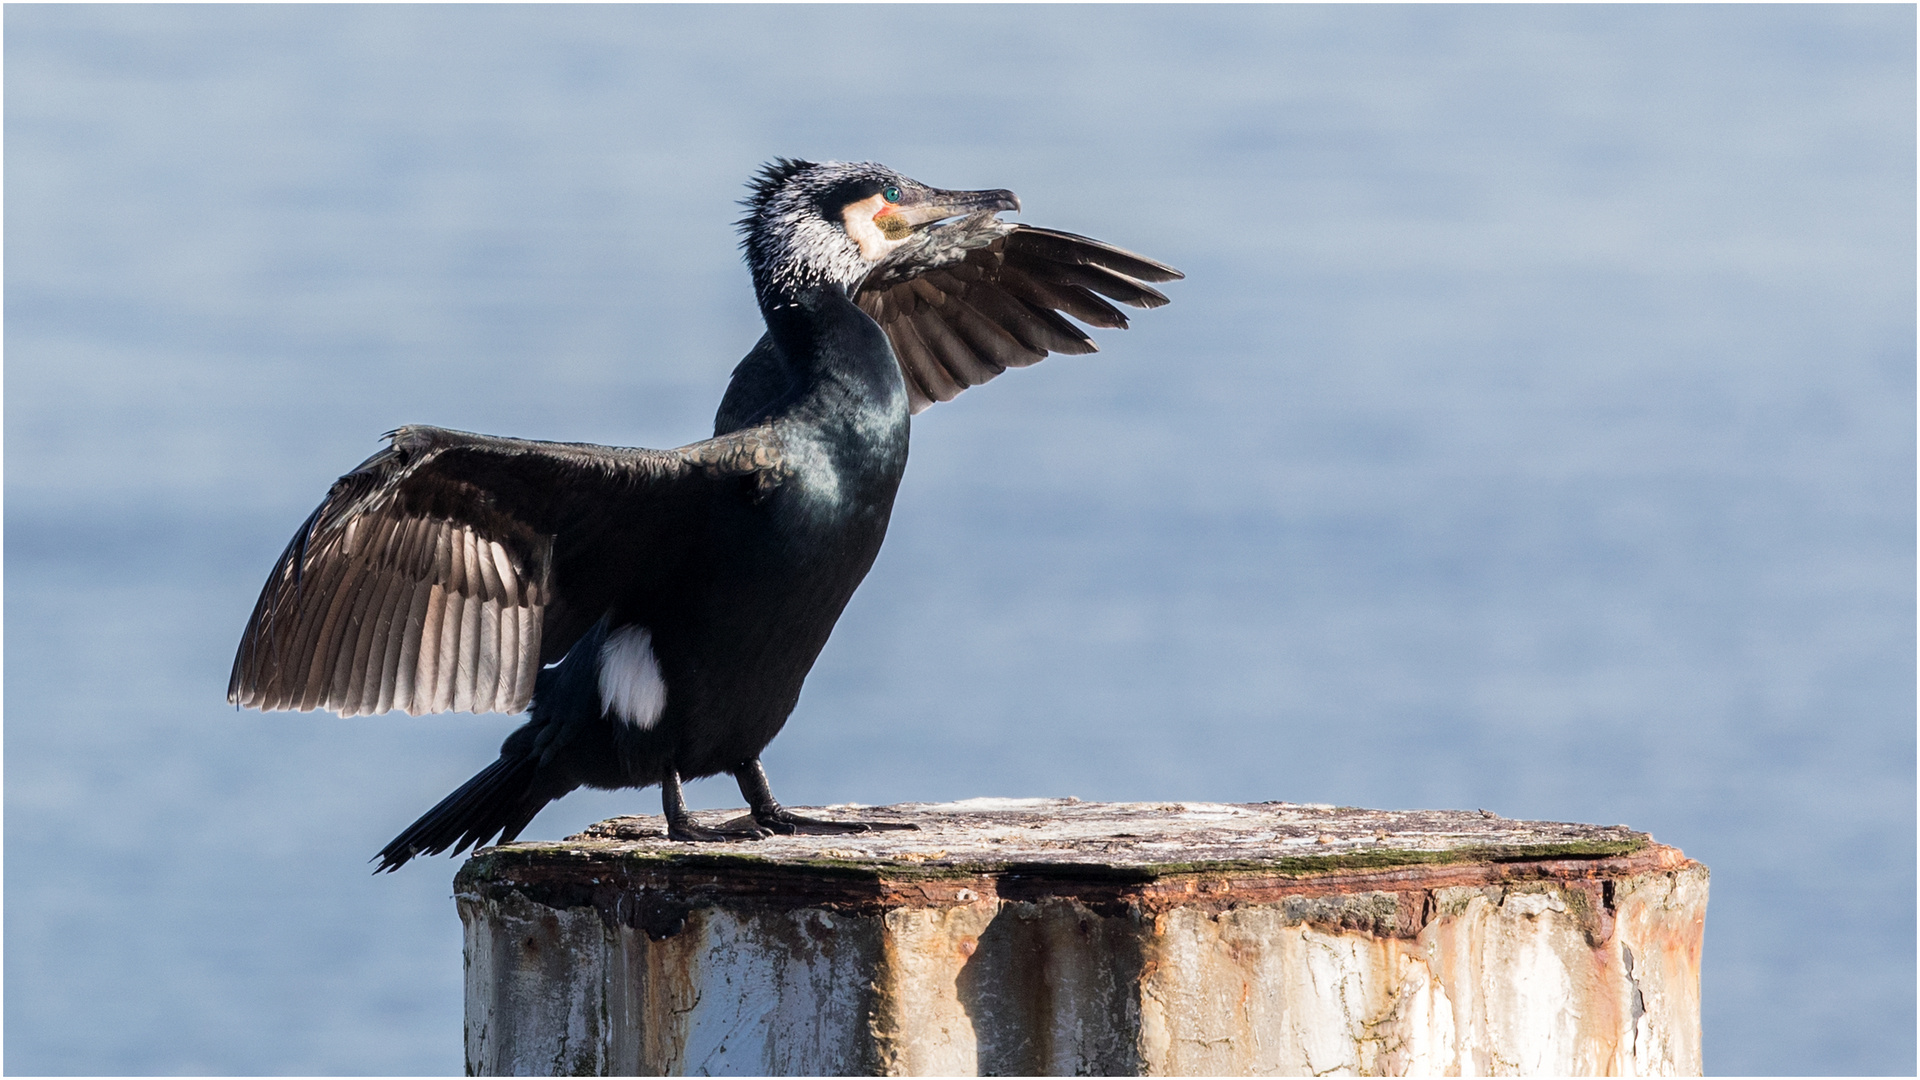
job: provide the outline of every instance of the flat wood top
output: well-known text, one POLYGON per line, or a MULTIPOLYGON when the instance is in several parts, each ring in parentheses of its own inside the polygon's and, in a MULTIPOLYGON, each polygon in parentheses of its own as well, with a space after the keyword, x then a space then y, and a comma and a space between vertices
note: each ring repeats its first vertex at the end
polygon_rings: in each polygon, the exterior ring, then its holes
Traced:
MULTIPOLYGON (((524 858, 713 866, 747 862, 765 868, 833 868, 888 877, 994 873, 1016 870, 1078 874, 1108 872, 1135 878, 1237 869, 1300 873, 1448 864, 1619 857, 1655 846, 1648 835, 1625 827, 1511 820, 1483 811, 1387 811, 1291 803, 1088 803, 1073 799, 982 798, 950 803, 795 808, 798 813, 835 820, 915 823, 919 829, 830 836, 795 836, 726 844, 669 842, 661 816, 611 818, 563 841, 519 843, 488 849, 478 858, 521 862, 524 858)), ((713 823, 737 812, 709 811, 700 816, 713 823)))

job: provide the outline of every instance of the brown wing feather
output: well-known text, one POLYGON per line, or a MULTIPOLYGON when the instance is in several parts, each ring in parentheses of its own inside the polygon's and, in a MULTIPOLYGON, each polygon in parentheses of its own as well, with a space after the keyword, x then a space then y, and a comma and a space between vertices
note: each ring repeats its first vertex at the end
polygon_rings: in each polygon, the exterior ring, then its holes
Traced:
POLYGON ((699 535, 684 516, 705 504, 712 483, 756 474, 762 484, 776 483, 784 470, 779 447, 765 429, 752 429, 671 451, 634 450, 492 438, 423 427, 394 432, 391 445, 341 479, 284 550, 260 596, 235 658, 228 697, 237 704, 265 709, 333 709, 346 716, 400 709, 410 712, 518 712, 527 706, 542 659, 556 659, 600 613, 588 601, 597 592, 583 583, 677 561, 671 546, 699 535), (581 542, 608 513, 639 523, 623 546, 581 542))
POLYGON ((935 399, 928 388, 933 379, 933 371, 938 365, 926 344, 920 338, 908 317, 893 320, 890 338, 904 373, 911 410, 916 413, 931 405, 935 399))
POLYGON ((1002 266, 999 282, 1009 294, 1022 300, 1038 315, 1049 320, 1059 333, 1072 342, 1072 347, 1054 347, 1052 351, 1071 353, 1089 353, 1097 350, 1090 337, 1059 315, 1063 312, 1091 325, 1104 328, 1126 328, 1125 316, 1083 288, 1038 279, 1015 266, 1002 266))
MULTIPOLYGON (((1086 237, 1054 230, 1023 227, 1017 229, 1009 249, 1017 256, 1029 254, 1058 263, 1097 266, 1141 282, 1161 282, 1181 279, 1184 275, 1174 268, 1139 255, 1086 237)), ((1166 303, 1162 295, 1159 303, 1166 303)))
POLYGON ((979 354, 969 342, 962 340, 950 324, 950 320, 966 318, 958 312, 939 312, 928 308, 917 311, 911 323, 901 329, 909 329, 928 345, 930 357, 940 366, 934 382, 942 388, 952 386, 952 395, 938 396, 940 400, 949 400, 961 390, 989 380, 1006 369, 979 354))
POLYGON ((1013 331, 975 306, 970 300, 977 299, 990 304, 997 296, 993 290, 974 288, 949 296, 940 311, 947 323, 974 351, 984 363, 996 364, 1000 368, 1029 366, 1045 357, 1044 351, 1029 348, 1016 337, 1013 331))
POLYGON ((969 385, 957 378, 949 361, 942 356, 943 352, 954 347, 951 334, 942 318, 922 305, 915 308, 912 314, 895 322, 894 329, 901 338, 917 345, 914 355, 915 366, 910 373, 920 384, 931 401, 950 401, 969 385))
POLYGON ((1169 300, 1147 283, 1181 278, 1174 268, 1082 236, 1004 223, 983 214, 928 229, 877 266, 855 294, 856 303, 887 331, 905 376, 913 413, 994 377, 1006 368, 1031 365, 1051 352, 1082 354, 1097 351, 1091 338, 1061 315, 1101 328, 1125 329, 1127 318, 1103 297, 1136 307, 1158 307, 1169 300))

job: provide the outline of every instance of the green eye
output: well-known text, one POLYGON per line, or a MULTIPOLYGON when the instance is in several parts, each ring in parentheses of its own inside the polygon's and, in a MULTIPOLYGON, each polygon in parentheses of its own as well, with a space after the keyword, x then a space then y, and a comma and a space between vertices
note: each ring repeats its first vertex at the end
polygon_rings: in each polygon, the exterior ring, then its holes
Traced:
POLYGON ((900 199, 901 195, 899 188, 895 186, 889 186, 883 190, 882 195, 885 201, 889 203, 898 203, 900 199))

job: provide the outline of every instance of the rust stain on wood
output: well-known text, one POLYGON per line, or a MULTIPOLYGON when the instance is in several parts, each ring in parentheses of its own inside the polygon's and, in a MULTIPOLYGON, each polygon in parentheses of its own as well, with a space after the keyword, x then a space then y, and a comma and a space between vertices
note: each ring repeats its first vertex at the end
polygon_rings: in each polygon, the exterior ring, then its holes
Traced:
POLYGON ((706 1072, 944 1074, 1455 1072, 1673 1073, 1699 1071, 1698 970, 1707 872, 1680 852, 1626 828, 1513 821, 1480 813, 1388 812, 1275 804, 1087 804, 1064 800, 982 800, 934 807, 826 808, 825 814, 920 822, 921 832, 777 840, 719 850, 664 841, 656 818, 618 818, 560 842, 491 848, 466 864, 457 882, 469 943, 469 1061, 480 1071, 706 1072), (554 963, 569 952, 587 953, 574 970, 554 963))

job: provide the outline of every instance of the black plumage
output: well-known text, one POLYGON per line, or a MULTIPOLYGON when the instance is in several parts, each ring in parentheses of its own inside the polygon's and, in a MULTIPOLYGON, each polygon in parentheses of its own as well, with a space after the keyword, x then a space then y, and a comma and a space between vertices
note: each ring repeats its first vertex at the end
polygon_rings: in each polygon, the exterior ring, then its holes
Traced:
POLYGON ((1180 277, 1172 268, 1083 237, 1002 222, 996 213, 1019 208, 1010 191, 941 192, 878 165, 776 160, 753 183, 742 240, 768 331, 735 370, 709 440, 666 451, 496 438, 422 426, 389 433, 390 444, 339 480, 282 554, 260 596, 235 660, 228 696, 240 706, 340 712, 530 712, 493 763, 413 824, 375 857, 389 871, 416 855, 513 840, 544 804, 576 788, 661 786, 670 835, 683 840, 747 839, 776 833, 860 831, 868 826, 799 818, 775 802, 757 756, 781 728, 837 618, 878 553, 907 456, 910 414, 1051 352, 1092 353, 1094 342, 1061 313, 1096 327, 1125 328, 1125 316, 1107 300, 1147 308, 1168 302, 1148 284, 1180 277), (750 804, 750 816, 713 828, 696 823, 683 806, 681 780, 731 772, 750 804))

